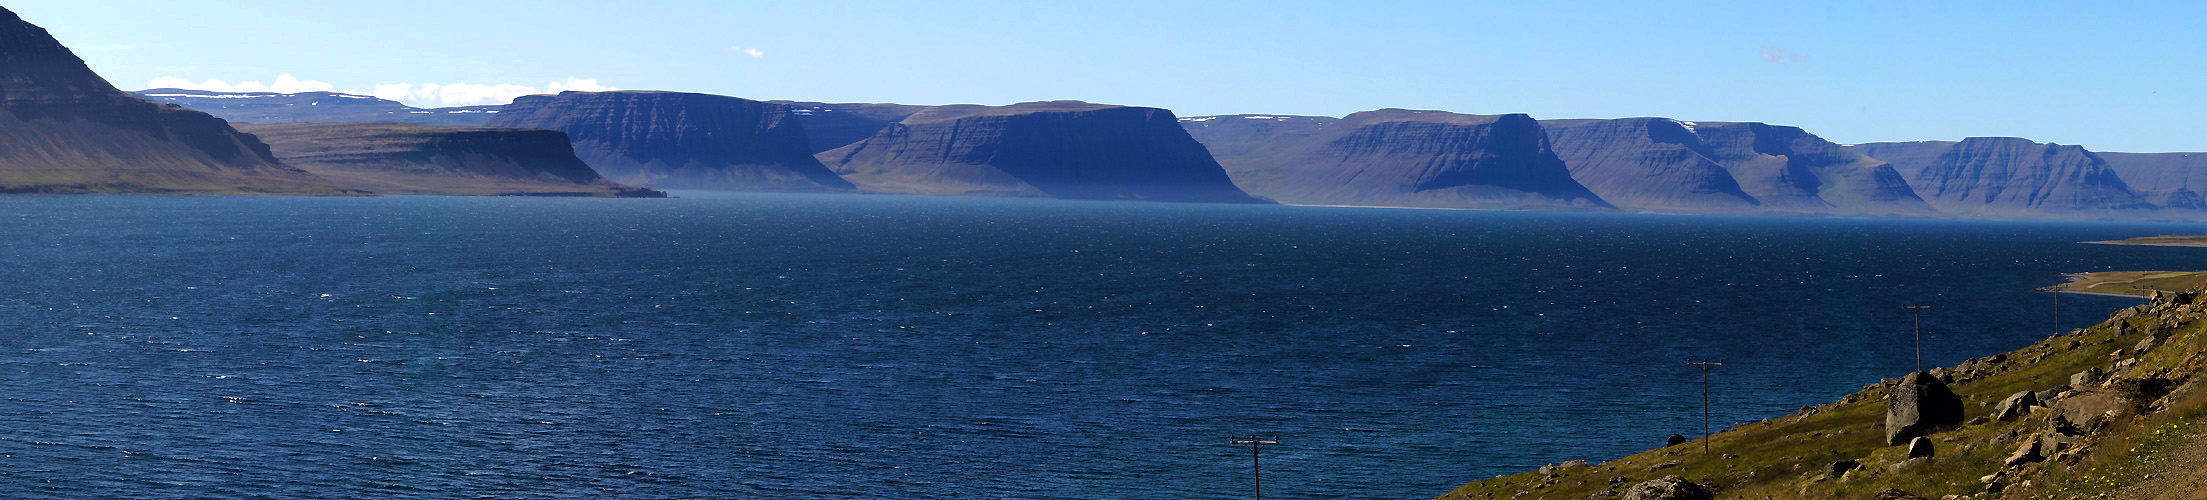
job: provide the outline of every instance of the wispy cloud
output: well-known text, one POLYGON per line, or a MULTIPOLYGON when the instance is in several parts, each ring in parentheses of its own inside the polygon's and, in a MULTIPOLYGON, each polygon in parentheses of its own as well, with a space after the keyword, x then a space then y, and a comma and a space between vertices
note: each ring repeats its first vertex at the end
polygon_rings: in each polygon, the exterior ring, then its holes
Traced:
POLYGON ((563 82, 551 82, 540 88, 514 84, 425 83, 421 84, 405 83, 377 84, 372 91, 356 92, 418 106, 429 106, 436 107, 505 104, 520 96, 526 95, 558 93, 564 91, 580 91, 589 92, 619 90, 614 87, 601 84, 594 78, 589 79, 569 77, 563 82))
POLYGON ((1795 53, 1790 53, 1784 48, 1772 46, 1767 46, 1763 48, 1761 53, 1764 60, 1774 63, 1805 62, 1809 60, 1807 56, 1795 53))
MULTIPOLYGON (((344 93, 375 96, 416 106, 437 107, 504 104, 519 96, 567 91, 610 91, 618 88, 598 83, 597 79, 568 77, 565 81, 550 82, 542 86, 510 84, 432 83, 389 83, 372 85, 372 90, 345 90, 344 93)), ((145 88, 173 88, 222 92, 265 92, 288 93, 323 91, 333 91, 336 87, 328 82, 305 80, 286 74, 277 77, 273 83, 246 81, 233 84, 222 80, 193 81, 171 76, 155 78, 145 88)))
POLYGON ((763 50, 756 48, 736 46, 726 48, 727 51, 739 53, 757 59, 762 59, 767 55, 763 50))
POLYGON ((173 88, 222 92, 268 92, 289 93, 323 91, 329 91, 335 88, 331 83, 311 80, 300 80, 289 74, 278 75, 273 84, 256 81, 245 81, 233 84, 220 80, 211 79, 199 82, 171 76, 158 77, 149 82, 146 88, 173 88))

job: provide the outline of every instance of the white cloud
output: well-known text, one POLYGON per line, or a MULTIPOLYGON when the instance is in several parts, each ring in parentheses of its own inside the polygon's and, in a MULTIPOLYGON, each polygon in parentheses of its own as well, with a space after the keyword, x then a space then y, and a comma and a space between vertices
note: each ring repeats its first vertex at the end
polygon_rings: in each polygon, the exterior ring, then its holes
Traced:
POLYGON ((596 79, 569 78, 562 82, 551 82, 540 88, 514 84, 422 83, 395 83, 375 85, 371 91, 354 91, 348 93, 360 93, 417 106, 438 107, 505 104, 520 96, 539 94, 550 94, 565 91, 581 91, 590 92, 619 90, 614 87, 600 84, 596 79))
POLYGON ((747 47, 734 46, 727 48, 728 51, 740 53, 753 58, 763 59, 766 55, 764 51, 760 49, 747 47))
POLYGON ((210 79, 202 82, 193 82, 182 78, 167 76, 155 78, 148 84, 147 88, 174 88, 220 92, 268 92, 289 93, 323 91, 329 91, 335 88, 331 83, 311 80, 300 80, 289 74, 278 75, 273 84, 269 84, 258 81, 245 81, 234 85, 223 81, 210 79))

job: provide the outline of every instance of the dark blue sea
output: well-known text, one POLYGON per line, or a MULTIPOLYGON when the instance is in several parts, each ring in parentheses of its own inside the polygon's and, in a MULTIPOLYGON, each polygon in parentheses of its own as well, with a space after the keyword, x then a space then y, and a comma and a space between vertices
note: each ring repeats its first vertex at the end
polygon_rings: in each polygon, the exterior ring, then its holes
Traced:
MULTIPOLYGON (((1686 360, 1715 357, 1713 410, 1719 426, 1782 415, 1909 371, 1915 363, 1906 303, 1926 301, 1924 362, 1939 366, 2018 347, 2055 332, 2053 296, 2030 291, 2073 271, 2207 268, 2207 249, 2083 245, 2079 241, 2207 231, 2199 225, 1919 221, 1529 213, 864 196, 683 193, 665 200, 408 197, 366 198, 75 196, 0 196, 0 397, 0 498, 257 499, 675 499, 1235 499, 1250 495, 1249 449, 1226 445, 1229 434, 1279 436, 1263 456, 1267 498, 1427 498, 1476 479, 1574 459, 1607 460, 1701 431, 1701 376, 1686 360)), ((2082 327, 2136 300, 2065 295, 2062 327, 2082 327)))

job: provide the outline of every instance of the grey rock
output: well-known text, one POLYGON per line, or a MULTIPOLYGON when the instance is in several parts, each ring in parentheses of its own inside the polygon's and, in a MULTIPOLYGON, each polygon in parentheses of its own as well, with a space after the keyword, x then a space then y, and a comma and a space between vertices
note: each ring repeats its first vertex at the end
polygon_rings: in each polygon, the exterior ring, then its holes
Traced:
POLYGON ((1926 437, 1916 437, 1909 442, 1908 447, 1908 457, 1913 458, 1932 458, 1935 454, 1935 447, 1932 441, 1926 437))
POLYGON ((1888 409, 1885 421, 1885 437, 1888 445, 1900 445, 1915 437, 1928 435, 1942 429, 1958 426, 1964 422, 1963 403, 1943 382, 1921 371, 1906 376, 1894 389, 1888 400, 1888 409))
POLYGON ((1894 488, 1885 488, 1871 497, 1872 500, 1928 500, 1928 499, 1905 491, 1894 488))
POLYGON ((2004 460, 2004 464, 2011 467, 2044 460, 2042 439, 2034 438, 2024 440, 2012 454, 2004 460))
POLYGON ((2038 406, 2040 402, 2036 394, 2030 391, 2021 391, 2001 401, 1995 408, 1993 412, 1994 418, 2004 421, 2010 421, 2028 414, 2031 407, 2038 406))
POLYGON ((2146 336, 2133 346, 2132 351, 2135 354, 2143 353, 2155 346, 2158 339, 2152 336, 2146 336))
POLYGON ((1835 479, 1842 477, 1848 472, 1861 467, 1860 462, 1855 460, 1839 460, 1826 465, 1823 471, 1825 477, 1835 479))
POLYGON ((1675 434, 1666 439, 1665 447, 1681 445, 1689 441, 1687 438, 1681 434, 1675 434))
POLYGON ((2097 368, 2091 368, 2074 374, 2069 379, 2069 386, 2074 388, 2081 387, 2090 387, 2098 385, 2102 381, 2103 373, 2097 368))
POLYGON ((1637 484, 1627 490, 1623 498, 1627 500, 1714 500, 1714 491, 1678 476, 1667 476, 1637 484))

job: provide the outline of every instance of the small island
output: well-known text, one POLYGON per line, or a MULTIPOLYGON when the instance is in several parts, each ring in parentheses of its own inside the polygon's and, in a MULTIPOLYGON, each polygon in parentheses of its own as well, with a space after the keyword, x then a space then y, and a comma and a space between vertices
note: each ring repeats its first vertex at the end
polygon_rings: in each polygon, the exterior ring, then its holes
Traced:
POLYGON ((2091 244, 2157 246, 2207 247, 2207 235, 2164 235, 2160 236, 2141 237, 2118 240, 2083 242, 2091 244))

